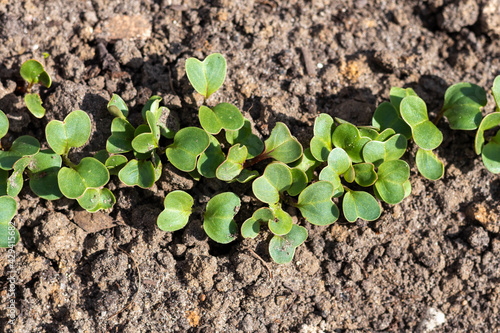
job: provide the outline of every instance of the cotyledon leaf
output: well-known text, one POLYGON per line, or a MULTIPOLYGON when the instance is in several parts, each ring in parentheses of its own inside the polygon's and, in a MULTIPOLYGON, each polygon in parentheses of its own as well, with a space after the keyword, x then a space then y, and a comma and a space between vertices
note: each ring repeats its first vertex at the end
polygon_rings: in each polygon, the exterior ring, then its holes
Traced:
POLYGON ((164 209, 157 218, 157 224, 160 229, 164 231, 174 231, 179 230, 185 227, 189 220, 194 202, 192 196, 183 191, 177 190, 169 193, 164 200, 164 209))
POLYGON ((213 240, 219 243, 226 244, 236 239, 238 232, 238 227, 236 223, 233 219, 240 207, 241 202, 238 196, 231 192, 224 192, 213 197, 207 204, 204 216, 203 227, 208 236, 213 240))

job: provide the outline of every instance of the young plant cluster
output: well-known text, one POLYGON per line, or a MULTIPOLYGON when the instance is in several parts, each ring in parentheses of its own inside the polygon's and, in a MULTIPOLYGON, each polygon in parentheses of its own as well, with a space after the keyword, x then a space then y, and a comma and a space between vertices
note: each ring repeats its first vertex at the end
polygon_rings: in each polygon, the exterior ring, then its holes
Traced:
MULTIPOLYGON (((246 238, 255 238, 265 225, 273 235, 269 243, 269 254, 277 264, 292 261, 296 248, 307 239, 307 229, 294 223, 290 212, 297 208, 307 222, 317 225, 330 225, 339 219, 340 211, 336 203, 342 198, 341 209, 346 221, 355 222, 358 218, 368 221, 376 220, 382 214, 379 200, 391 204, 397 204, 411 194, 410 167, 402 158, 411 139, 418 147, 415 164, 422 175, 431 180, 442 178, 444 171, 443 164, 433 152, 442 143, 443 135, 429 119, 425 102, 411 89, 393 88, 390 93, 390 102, 384 102, 375 111, 371 126, 357 126, 326 114, 319 114, 314 125, 314 135, 308 148, 304 149, 285 124, 278 122, 264 142, 252 132, 251 124, 234 105, 229 103, 207 104, 209 97, 221 87, 226 78, 226 62, 222 54, 212 54, 202 61, 192 58, 186 60, 186 74, 194 89, 205 98, 198 111, 200 127, 180 127, 178 117, 166 107, 160 105, 161 97, 152 96, 141 111, 144 123, 134 128, 128 119, 129 111, 124 101, 115 94, 106 107, 114 117, 105 150, 100 151, 93 157, 83 157, 77 165, 71 159, 70 150, 85 145, 91 133, 91 122, 87 114, 79 110, 71 112, 63 121, 52 120, 45 129, 49 149, 41 149, 38 140, 29 136, 22 136, 15 140, 9 150, 0 150, 0 247, 6 247, 9 236, 17 242, 20 234, 8 226, 18 208, 13 198, 19 194, 27 174, 31 191, 47 201, 64 197, 74 199, 89 212, 112 208, 116 200, 106 185, 114 174, 126 185, 149 188, 161 177, 163 160, 196 179, 215 178, 227 182, 251 183, 252 191, 260 206, 239 228, 234 219, 241 206, 241 199, 233 192, 223 192, 212 197, 203 209, 203 229, 212 240, 224 244, 235 240, 239 234, 246 238)), ((493 91, 498 110, 482 119, 481 108, 486 105, 486 92, 474 84, 460 83, 447 89, 441 114, 447 118, 452 128, 469 130, 478 128, 475 151, 482 155, 485 165, 492 172, 500 172, 500 131, 485 144, 484 133, 500 124, 499 98, 500 77, 496 78, 493 91)), ((177 190, 166 194, 164 208, 157 220, 159 229, 172 232, 185 227, 196 208, 193 197, 184 191, 177 190)), ((0 110, 0 138, 7 134, 9 120, 0 110)))

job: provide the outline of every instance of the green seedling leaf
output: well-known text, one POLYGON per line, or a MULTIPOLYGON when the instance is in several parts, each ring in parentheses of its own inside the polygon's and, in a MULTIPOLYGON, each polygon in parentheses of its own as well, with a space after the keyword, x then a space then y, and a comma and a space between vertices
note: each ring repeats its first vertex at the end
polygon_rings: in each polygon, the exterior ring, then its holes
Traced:
POLYGON ((482 159, 485 166, 489 171, 496 174, 500 173, 500 130, 491 140, 491 141, 484 146, 482 152, 482 159))
POLYGON ((222 86, 226 75, 226 62, 225 57, 218 53, 215 53, 210 55, 202 62, 194 58, 190 58, 185 61, 186 73, 191 84, 197 92, 204 96, 207 99, 222 86))
POLYGON ((366 144, 363 149, 362 153, 364 161, 368 163, 373 163, 377 167, 385 161, 396 160, 400 158, 406 152, 407 144, 407 139, 401 134, 396 134, 384 142, 376 141, 371 141, 366 144))
POLYGON ((228 142, 232 145, 241 144, 247 147, 248 151, 248 159, 251 159, 261 154, 264 149, 264 144, 256 135, 252 134, 251 125, 250 121, 244 118, 244 125, 240 129, 235 131, 227 130, 225 135, 228 142))
POLYGON ((39 83, 48 88, 51 86, 51 79, 49 75, 45 70, 41 63, 33 59, 24 62, 21 66, 20 73, 23 79, 31 85, 39 83))
POLYGON ((422 150, 424 149, 418 149, 416 156, 416 164, 419 171, 425 178, 432 180, 437 180, 441 178, 444 174, 444 165, 432 151, 422 150))
POLYGON ((414 96, 408 96, 403 99, 401 103, 401 115, 411 128, 413 137, 416 144, 421 148, 427 150, 432 150, 438 147, 441 143, 443 139, 443 136, 441 132, 428 118, 426 105, 424 101, 418 97, 414 96))
POLYGON ((498 112, 500 112, 500 75, 495 78, 492 89, 492 94, 494 98, 497 107, 496 110, 498 112))
POLYGON ((319 181, 308 186, 299 196, 297 205, 305 219, 306 219, 311 223, 317 225, 328 225, 333 223, 339 218, 339 211, 337 207, 331 199, 334 193, 334 186, 330 182, 324 181, 319 181))
POLYGON ((128 160, 124 155, 112 155, 106 159, 104 165, 108 168, 110 175, 118 175, 119 171, 127 164, 128 160))
POLYGON ((405 88, 407 89, 397 87, 393 87, 390 91, 390 101, 393 106, 397 111, 399 117, 400 113, 400 106, 401 102, 405 97, 410 96, 418 96, 412 88, 405 88))
POLYGON ((89 139, 91 131, 91 122, 89 116, 83 111, 77 110, 70 113, 63 122, 56 120, 51 121, 46 127, 46 137, 49 145, 58 155, 66 155, 71 147, 75 147, 76 148, 84 145, 89 139))
POLYGON ((254 195, 261 201, 270 204, 278 203, 280 197, 279 194, 289 189, 293 182, 292 173, 289 167, 282 163, 274 162, 267 166, 262 176, 254 180, 252 187, 254 195))
POLYGON ((31 162, 31 156, 25 156, 20 159, 14 164, 13 168, 13 172, 8 179, 7 186, 7 195, 12 197, 16 197, 20 192, 23 186, 24 182, 23 173, 26 168, 31 162))
POLYGON ((162 172, 162 164, 161 160, 159 156, 155 151, 152 155, 152 159, 151 160, 153 164, 155 172, 155 182, 159 180, 161 176, 162 172))
POLYGON ((353 191, 349 190, 344 194, 343 205, 343 210, 345 218, 350 222, 355 222, 359 218, 368 221, 373 221, 379 218, 381 214, 381 210, 380 206, 374 197, 368 193, 363 191, 353 191))
POLYGON ((44 149, 33 156, 29 165, 28 168, 31 172, 29 185, 32 191, 41 198, 48 200, 55 200, 60 199, 63 195, 59 188, 57 176, 62 164, 61 156, 57 154, 51 149, 44 149))
POLYGON ((83 195, 87 188, 99 188, 107 184, 110 176, 108 170, 105 165, 100 162, 96 159, 91 157, 86 157, 81 160, 79 164, 73 168, 62 167, 60 170, 57 177, 60 190, 63 195, 71 199, 76 199, 83 195))
POLYGON ((189 172, 193 171, 196 167, 197 158, 207 149, 210 144, 210 139, 207 133, 203 129, 192 127, 188 127, 182 129, 175 134, 174 141, 166 150, 167 159, 178 169, 182 171, 189 172))
POLYGON ((344 179, 348 182, 351 183, 355 181, 355 171, 352 165, 351 165, 347 171, 343 174, 344 179))
POLYGON ((293 258, 296 248, 304 242, 307 238, 307 231, 304 227, 293 225, 292 229, 287 235, 281 236, 274 236, 271 240, 269 244, 269 251, 270 255, 275 262, 279 264, 285 264, 291 262, 293 258))
POLYGON ((448 120, 450 124, 450 128, 457 130, 473 130, 477 128, 481 122, 482 116, 481 111, 481 107, 485 106, 487 102, 486 91, 477 85, 463 82, 451 86, 446 90, 442 111, 444 115, 448 120))
POLYGON ((134 186, 136 185, 142 188, 149 188, 154 185, 155 179, 155 170, 154 166, 152 162, 148 160, 138 160, 132 159, 119 171, 118 175, 119 179, 125 184, 129 186, 134 186))
POLYGON ((131 143, 134 137, 135 128, 125 119, 119 118, 115 118, 112 123, 111 128, 112 135, 108 139, 106 143, 106 150, 111 154, 119 154, 128 152, 132 150, 132 145, 131 143))
POLYGON ((141 133, 133 139, 131 144, 134 151, 144 154, 150 152, 158 147, 154 136, 152 133, 141 133))
POLYGON ((198 160, 197 167, 199 174, 207 178, 212 178, 216 177, 216 170, 226 159, 219 142, 213 135, 209 135, 210 140, 210 144, 206 150, 201 154, 198 160))
POLYGON ((125 120, 128 117, 129 111, 127 106, 123 99, 118 95, 113 93, 112 97, 107 105, 107 109, 112 116, 125 120))
POLYGON ((290 131, 286 125, 280 122, 278 122, 275 127, 272 131, 270 137, 265 142, 265 150, 263 154, 276 160, 280 161, 284 163, 289 163, 293 162, 297 160, 301 157, 303 150, 301 145, 296 138, 291 135, 290 131))
MULTIPOLYGON (((372 125, 382 131, 389 129, 393 130, 397 133, 404 135, 407 139, 411 139, 411 129, 405 121, 400 117, 399 112, 399 103, 397 109, 393 104, 386 102, 382 102, 375 111, 372 120, 372 125)), ((379 137, 377 140, 382 141, 379 137)))
POLYGON ((484 132, 500 125, 500 112, 497 112, 486 115, 483 119, 476 133, 475 140, 475 151, 477 155, 481 154, 485 140, 484 136, 484 132))
POLYGON ((141 111, 141 114, 144 120, 146 121, 146 113, 147 111, 151 111, 154 113, 156 113, 159 107, 159 104, 162 99, 160 96, 154 95, 150 97, 143 107, 141 111))
POLYGON ((314 158, 310 150, 310 148, 306 148, 303 153, 301 157, 296 161, 292 163, 289 163, 290 167, 298 169, 302 171, 307 175, 308 181, 309 182, 312 180, 313 176, 314 169, 320 165, 321 163, 314 158))
POLYGON ((238 176, 243 169, 243 163, 245 162, 248 152, 246 146, 242 146, 239 144, 231 147, 229 150, 226 160, 217 168, 216 173, 216 177, 221 180, 226 181, 230 181, 238 176))
POLYGON ((354 163, 358 163, 363 161, 361 154, 363 148, 366 143, 370 141, 370 139, 366 137, 361 137, 358 129, 352 124, 345 123, 339 125, 334 131, 332 137, 332 141, 335 147, 344 149, 352 161, 354 163))
POLYGON ((40 97, 39 94, 35 93, 25 94, 24 99, 25 103, 29 111, 37 118, 41 118, 45 115, 46 109, 42 106, 42 102, 40 97))
POLYGON ((358 129, 361 137, 365 137, 370 139, 371 140, 375 140, 379 135, 378 131, 375 128, 371 127, 363 126, 359 126, 358 129))
POLYGON ((296 196, 300 194, 306 187, 308 182, 309 182, 307 175, 301 170, 297 168, 291 168, 292 178, 293 179, 291 187, 287 190, 287 193, 291 196, 296 196))
POLYGON ((263 207, 259 209, 253 213, 252 217, 246 220, 243 224, 241 228, 241 233, 244 238, 253 238, 257 237, 260 231, 260 226, 263 224, 267 224, 274 219, 274 215, 272 211, 268 208, 263 207))
POLYGON ((21 136, 14 141, 9 151, 0 151, 0 169, 7 170, 12 169, 15 163, 24 156, 28 156, 36 154, 40 149, 40 144, 37 139, 30 136, 21 136))
POLYGON ((397 133, 392 128, 388 128, 379 133, 379 135, 373 140, 378 141, 385 141, 397 133))
MULTIPOLYGON (((396 204, 402 201, 406 196, 405 183, 409 180, 410 170, 408 165, 405 161, 399 160, 390 160, 392 161, 387 161, 381 164, 378 169, 378 179, 374 186, 381 200, 382 200, 390 204, 396 204)), ((411 191, 411 184, 410 186, 410 193, 411 191)))
POLYGON ((239 210, 241 202, 238 196, 231 192, 225 192, 215 196, 208 202, 204 216, 203 227, 208 236, 213 240, 219 243, 226 244, 236 239, 238 232, 238 227, 233 218, 239 210))
POLYGON ((4 112, 0 110, 0 139, 6 135, 8 131, 9 127, 9 122, 7 117, 4 112))
POLYGON ((146 111, 146 119, 152 135, 155 145, 159 146, 158 145, 160 136, 161 135, 160 130, 156 117, 154 113, 150 111, 146 111))
POLYGON ((17 203, 14 198, 7 196, 0 196, 0 248, 8 248, 12 246, 17 244, 20 238, 18 230, 10 224, 11 221, 17 212, 17 203))
POLYGON ((271 232, 276 235, 280 236, 288 234, 291 230, 293 225, 293 221, 291 216, 281 208, 281 204, 277 203, 279 204, 273 205, 272 204, 270 208, 273 214, 273 219, 268 220, 268 226, 271 232))
POLYGON ((199 119, 202 127, 210 134, 218 134, 222 129, 236 131, 243 127, 245 120, 239 109, 235 106, 229 103, 219 103, 212 109, 203 105, 199 108, 199 119))
POLYGON ((241 173, 234 179, 240 183, 246 183, 254 179, 259 176, 259 175, 258 171, 254 170, 243 169, 241 172, 241 173))
POLYGON ((350 159, 346 152, 341 148, 334 148, 330 153, 328 159, 328 165, 320 171, 319 179, 321 180, 330 182, 334 187, 334 197, 338 197, 342 195, 344 191, 343 187, 341 182, 340 175, 344 174, 350 170, 352 171, 352 181, 348 176, 346 180, 350 180, 351 183, 354 179, 354 170, 350 159))
POLYGON ((189 220, 194 202, 193 198, 187 193, 183 191, 178 190, 171 192, 165 197, 164 204, 164 209, 157 219, 157 225, 162 230, 171 232, 179 230, 185 227, 189 220))
POLYGON ((332 149, 332 134, 335 127, 333 118, 327 114, 321 114, 315 119, 314 130, 314 136, 311 140, 310 145, 310 150, 313 157, 317 160, 323 162, 327 160, 329 154, 332 149))
POLYGON ((373 185, 377 180, 377 174, 374 169, 374 165, 370 163, 361 163, 353 165, 354 173, 354 178, 356 183, 361 186, 366 187, 373 185))
POLYGON ((100 189, 92 188, 88 188, 82 196, 77 199, 77 200, 81 207, 92 213, 96 212, 102 209, 105 210, 113 207, 116 202, 115 196, 113 194, 109 189, 105 188, 100 189))

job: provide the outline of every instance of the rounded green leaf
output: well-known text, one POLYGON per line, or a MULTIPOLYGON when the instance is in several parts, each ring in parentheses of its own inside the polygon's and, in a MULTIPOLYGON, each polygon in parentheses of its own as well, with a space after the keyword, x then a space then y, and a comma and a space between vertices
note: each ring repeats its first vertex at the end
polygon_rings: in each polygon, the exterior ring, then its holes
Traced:
POLYGON ((450 124, 450 128, 457 130, 473 130, 477 128, 481 122, 482 115, 481 112, 481 107, 485 106, 487 102, 487 98, 485 90, 477 85, 463 82, 450 86, 446 91, 442 111, 444 111, 444 115, 448 120, 450 124))
POLYGON ((125 184, 129 186, 134 186, 136 185, 142 188, 149 188, 154 185, 155 179, 155 169, 152 162, 148 160, 140 160, 132 159, 119 171, 118 175, 119 179, 125 184))
MULTIPOLYGON (((375 140, 378 141, 385 141, 397 133, 392 128, 388 128, 379 133, 379 134, 375 140)), ((409 131, 411 131, 411 130, 408 126, 409 131)))
POLYGON ((217 168, 216 173, 216 177, 221 180, 225 181, 229 181, 233 179, 238 176, 243 169, 243 163, 245 162, 248 152, 246 146, 242 146, 239 144, 231 147, 229 150, 226 160, 217 168))
POLYGON ((342 148, 347 154, 349 156, 353 163, 358 163, 363 161, 361 154, 363 148, 366 143, 370 141, 370 139, 366 137, 361 137, 358 129, 354 125, 347 123, 343 123, 336 127, 333 133, 332 138, 333 145, 338 148, 342 148))
POLYGON ((57 154, 62 155, 67 154, 70 148, 83 146, 89 139, 91 131, 91 122, 89 116, 83 111, 77 110, 70 113, 63 122, 56 120, 50 121, 45 130, 48 143, 50 146, 57 154))
POLYGON ((108 139, 106 143, 106 150, 111 154, 116 154, 125 153, 131 151, 132 147, 131 143, 134 137, 135 128, 125 119, 119 118, 115 118, 112 123, 111 128, 112 135, 108 139))
POLYGON ((243 169, 241 172, 233 181, 235 180, 239 182, 240 183, 246 183, 254 179, 259 176, 259 175, 258 171, 254 170, 243 169))
POLYGON ((141 111, 141 114, 144 120, 146 120, 146 113, 147 111, 151 111, 154 113, 158 112, 159 104, 162 99, 160 96, 154 95, 150 97, 143 107, 141 111))
POLYGON ((406 194, 405 187, 405 183, 408 181, 410 173, 410 169, 407 163, 401 160, 390 160, 392 161, 387 161, 381 164, 378 169, 378 179, 374 186, 380 198, 384 201, 390 204, 396 204, 400 202, 404 199, 406 194))
POLYGON ((261 154, 264 148, 264 143, 257 136, 252 133, 251 125, 250 120, 244 119, 244 125, 239 130, 233 131, 227 130, 225 135, 228 142, 232 145, 239 143, 247 147, 248 151, 248 159, 251 159, 261 154))
POLYGON ((264 154, 268 156, 284 163, 289 163, 293 162, 297 160, 302 156, 303 149, 301 145, 296 138, 291 135, 290 131, 286 125, 280 122, 277 122, 275 127, 272 131, 270 136, 265 142, 265 150, 264 154))
POLYGON ((343 203, 343 210, 345 218, 350 222, 355 222, 359 218, 368 221, 373 221, 379 218, 381 213, 381 209, 380 206, 374 197, 368 193, 363 191, 354 191, 348 190, 344 196, 343 203))
POLYGON ((117 94, 113 94, 111 99, 110 100, 107 105, 107 109, 110 113, 110 114, 114 116, 122 119, 126 119, 128 117, 129 111, 127 106, 123 99, 118 95, 117 94))
POLYGON ((310 145, 310 150, 315 159, 322 162, 327 160, 329 154, 332 149, 332 133, 335 127, 333 118, 327 114, 320 114, 316 119, 314 125, 314 136, 311 140, 310 145))
POLYGON ((432 180, 437 180, 441 178, 444 174, 444 165, 432 151, 422 150, 424 149, 418 149, 416 156, 416 164, 419 171, 425 178, 432 180))
POLYGON ((88 188, 82 196, 77 199, 80 206, 90 212, 96 212, 101 209, 108 209, 112 207, 117 202, 113 194, 110 190, 106 188, 98 189, 92 188, 88 188))
POLYGON ((141 133, 132 140, 131 144, 133 149, 137 152, 142 154, 147 153, 158 147, 155 141, 156 141, 153 134, 151 133, 141 133))
POLYGON ((289 233, 293 225, 293 221, 291 216, 286 212, 282 209, 280 203, 275 205, 271 205, 270 209, 273 213, 273 219, 268 220, 268 226, 270 231, 274 234, 279 236, 284 235, 289 233))
POLYGON ((174 231, 179 230, 185 227, 189 220, 194 202, 193 198, 188 193, 178 190, 169 193, 165 198, 164 203, 165 208, 158 217, 157 224, 160 229, 164 231, 174 231))
POLYGON ((32 94, 27 94, 24 96, 24 100, 27 107, 30 112, 37 118, 41 118, 45 115, 46 109, 42 106, 42 102, 40 97, 39 94, 35 93, 30 93, 32 94))
POLYGON ((55 200, 60 199, 63 195, 59 188, 57 176, 62 164, 62 160, 60 156, 50 149, 44 149, 33 156, 29 165, 28 168, 31 172, 29 185, 32 191, 37 195, 46 200, 55 200))
POLYGON ((1 196, 0 199, 0 224, 8 224, 13 218, 17 212, 17 203, 14 198, 7 196, 1 196))
POLYGON ((292 173, 289 167, 282 163, 274 162, 267 166, 262 176, 254 180, 252 187, 254 194, 260 201, 271 204, 275 203, 279 201, 279 193, 286 191, 293 183, 292 173))
POLYGON ((272 212, 269 208, 264 207, 259 209, 255 211, 251 218, 247 219, 243 224, 241 228, 241 233, 244 238, 253 238, 257 237, 258 233, 260 232, 260 228, 261 224, 268 224, 269 221, 274 219, 274 216, 272 212))
POLYGON ((355 180, 357 184, 361 186, 366 187, 373 185, 377 180, 377 174, 374 169, 374 165, 370 163, 361 163, 353 165, 354 173, 355 180))
POLYGON ((238 130, 243 127, 245 120, 241 112, 237 107, 232 104, 228 103, 219 103, 212 109, 214 113, 217 118, 220 125, 226 130, 230 130, 234 131, 238 130))
POLYGON ((378 131, 374 127, 362 126, 358 126, 358 129, 361 137, 366 137, 370 139, 371 140, 375 140, 379 135, 378 131))
POLYGON ((397 111, 399 116, 401 102, 405 97, 410 96, 418 96, 412 88, 405 88, 407 89, 397 87, 393 87, 390 91, 390 101, 391 103, 397 111))
POLYGON ((6 135, 8 131, 9 127, 9 122, 7 117, 4 112, 0 110, 0 139, 6 135))
POLYGON ((146 111, 146 119, 152 135, 155 145, 158 146, 158 142, 161 135, 160 130, 156 116, 153 112, 149 111, 146 111))
POLYGON ((105 164, 104 162, 105 165, 108 169, 111 175, 118 175, 119 171, 127 164, 128 160, 124 155, 112 155, 106 159, 105 164))
POLYGON ((221 87, 225 79, 226 73, 226 60, 220 53, 215 53, 210 55, 202 62, 194 58, 190 58, 185 61, 186 73, 191 84, 197 92, 207 98, 221 87))
POLYGON ((411 128, 413 137, 416 144, 421 148, 427 150, 432 150, 438 147, 441 143, 443 139, 443 136, 441 132, 428 118, 426 105, 424 101, 418 97, 414 96, 408 96, 403 99, 401 103, 401 115, 411 128))
POLYGON ((401 134, 396 134, 384 142, 376 141, 371 141, 366 144, 363 149, 362 153, 364 161, 368 163, 373 163, 377 167, 385 161, 393 160, 397 160, 406 152, 407 144, 407 139, 401 134))
MULTIPOLYGON (((389 129, 393 130, 397 133, 404 135, 407 139, 411 138, 411 129, 406 123, 400 116, 398 111, 399 109, 399 103, 397 110, 393 104, 386 102, 382 102, 377 108, 374 113, 372 120, 372 125, 382 131, 389 129)), ((381 140, 379 137, 377 140, 381 140)))
POLYGON ((60 170, 57 177, 60 190, 63 195, 71 199, 75 199, 82 196, 87 188, 99 188, 105 185, 109 180, 109 172, 105 165, 100 162, 96 159, 91 157, 84 157, 81 161, 74 169, 65 167, 60 170))
POLYGON ((51 86, 51 79, 41 63, 33 59, 26 61, 21 65, 20 74, 24 80, 31 84, 35 84, 40 82, 43 85, 48 88, 51 86))
POLYGON ((293 258, 296 248, 304 242, 307 238, 307 230, 303 227, 297 225, 293 225, 291 231, 287 234, 283 236, 274 236, 271 240, 269 244, 269 251, 270 255, 275 262, 279 264, 285 264, 291 262, 293 258))
POLYGON ((330 182, 324 181, 319 181, 308 186, 299 196, 297 206, 306 220, 315 225, 328 225, 333 223, 339 218, 339 211, 337 207, 331 199, 334 193, 334 186, 330 182))
POLYGON ((200 106, 198 115, 199 119, 201 125, 204 130, 211 134, 217 134, 221 131, 222 127, 222 126, 219 121, 219 120, 213 111, 208 107, 204 105, 200 106))
POLYGON ((0 169, 7 170, 12 169, 15 163, 24 156, 28 156, 33 155, 39 152, 40 148, 40 144, 37 139, 26 135, 18 138, 14 141, 9 151, 0 151, 0 169))
POLYGON ((481 154, 485 140, 484 137, 484 132, 493 128, 499 125, 500 125, 500 112, 497 112, 489 114, 488 115, 484 117, 476 133, 475 140, 475 151, 477 155, 481 154))
POLYGON ((500 131, 491 139, 491 141, 484 146, 482 152, 482 159, 485 166, 489 171, 496 174, 500 172, 500 131))
POLYGON ((69 168, 64 167, 59 170, 57 177, 58 183, 61 193, 66 197, 71 199, 75 199, 83 195, 86 189, 87 188, 83 182, 82 178, 76 170, 69 168))
POLYGON ((403 184, 405 193, 404 199, 405 198, 411 195, 412 187, 410 180, 408 180, 403 184))
POLYGON ((214 178, 216 175, 216 171, 219 166, 224 162, 225 156, 221 148, 219 141, 213 136, 209 135, 210 140, 210 144, 206 150, 201 154, 198 160, 197 167, 198 172, 203 176, 207 178, 214 178))
POLYGON ((210 139, 207 133, 203 129, 192 127, 188 127, 182 129, 175 134, 174 141, 166 150, 167 159, 178 169, 182 171, 189 172, 193 171, 196 167, 197 157, 207 149, 210 144, 210 139))
POLYGON ((225 244, 234 240, 238 234, 238 227, 233 218, 239 210, 241 202, 238 196, 231 192, 225 192, 214 196, 208 203, 204 215, 203 227, 208 236, 213 240, 219 243, 225 244))

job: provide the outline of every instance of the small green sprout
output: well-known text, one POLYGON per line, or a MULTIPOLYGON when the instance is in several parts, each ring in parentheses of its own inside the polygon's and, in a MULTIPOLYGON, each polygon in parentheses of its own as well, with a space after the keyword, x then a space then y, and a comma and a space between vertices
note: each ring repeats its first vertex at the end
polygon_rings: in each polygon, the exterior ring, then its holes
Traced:
POLYGON ((411 138, 411 129, 405 121, 400 117, 399 108, 399 102, 397 108, 391 103, 387 102, 383 102, 376 109, 372 119, 372 125, 382 131, 387 129, 391 129, 400 134, 404 135, 407 139, 411 138))
POLYGON ((102 187, 108 183, 110 177, 109 172, 105 165, 100 162, 96 159, 91 157, 84 157, 78 165, 70 167, 62 167, 57 176, 60 190, 65 197, 72 199, 78 199, 85 193, 87 189, 97 189, 102 187))
POLYGON ((226 244, 236 239, 238 232, 238 227, 236 223, 233 219, 240 207, 241 203, 240 198, 235 194, 231 192, 224 192, 226 193, 221 193, 215 196, 208 202, 204 215, 203 227, 208 236, 213 240, 219 243, 226 244))
POLYGON ((26 105, 28 109, 34 116, 38 118, 42 118, 45 114, 45 108, 43 108, 41 99, 38 93, 31 93, 32 87, 36 84, 40 84, 48 88, 51 86, 51 79, 50 75, 46 72, 42 64, 37 61, 32 59, 25 62, 21 65, 20 73, 22 77, 28 84, 26 89, 27 93, 24 98, 26 105))
POLYGON ((213 136, 209 134, 210 144, 206 150, 202 153, 198 159, 197 168, 198 173, 202 176, 208 178, 212 178, 216 177, 216 173, 218 168, 226 159, 225 155, 218 140, 213 136))
POLYGON ((244 123, 244 118, 239 109, 235 106, 229 103, 220 103, 213 107, 212 109, 206 106, 202 105, 199 110, 199 116, 201 127, 211 134, 218 134, 222 129, 227 130, 236 131, 243 127, 244 123))
POLYGON ((293 183, 292 173, 287 165, 279 162, 273 162, 267 166, 262 176, 254 180, 252 187, 254 195, 261 201, 269 204, 273 204, 279 202, 281 193, 287 190, 293 183))
POLYGON ((339 218, 339 212, 338 208, 332 200, 334 193, 334 186, 330 182, 324 181, 320 181, 310 185, 301 192, 298 199, 297 206, 301 212, 302 215, 311 223, 317 225, 328 225, 333 223, 339 218))
POLYGON ((226 75, 226 60, 221 54, 217 53, 210 55, 202 62, 194 58, 190 58, 186 60, 186 73, 195 90, 207 99, 222 86, 226 75))
POLYGON ((487 104, 487 97, 484 89, 474 84, 468 83, 459 83, 449 87, 446 91, 444 98, 444 104, 440 113, 447 118, 450 124, 450 128, 457 130, 474 130, 480 125, 482 117, 481 108, 487 104))
POLYGON ((248 153, 246 146, 242 146, 239 144, 231 147, 229 150, 226 160, 217 168, 216 173, 216 177, 221 180, 225 181, 229 181, 235 178, 240 174, 243 169, 243 165, 247 157, 248 153))
POLYGON ((314 136, 310 143, 310 150, 313 157, 317 160, 323 162, 327 160, 330 152, 332 149, 332 134, 335 127, 334 120, 330 115, 326 114, 320 114, 316 119, 314 125, 314 136))
MULTIPOLYGON (((260 160, 267 158, 271 158, 284 163, 291 163, 299 159, 303 152, 303 148, 296 138, 291 135, 290 131, 286 125, 280 122, 278 122, 271 132, 270 137, 265 142, 265 151, 259 156, 261 156, 260 160)), ((255 158, 259 160, 259 157, 255 158)))
POLYGON ((240 129, 235 131, 227 130, 225 135, 227 140, 229 144, 234 145, 239 143, 247 147, 248 151, 248 159, 252 159, 259 155, 263 152, 264 148, 264 144, 256 135, 252 133, 251 125, 250 120, 244 119, 244 125, 240 129))
POLYGON ((7 170, 11 170, 16 162, 20 159, 25 156, 30 156, 35 154, 39 152, 40 148, 40 144, 38 140, 30 136, 25 135, 18 138, 13 142, 11 148, 7 151, 0 151, 0 169, 7 170))
POLYGON ((352 161, 354 163, 358 163, 363 161, 362 154, 362 150, 365 144, 371 140, 367 137, 362 137, 357 127, 349 123, 342 123, 335 129, 332 135, 332 140, 333 144, 336 148, 340 148, 344 149, 352 161))
POLYGON ((381 209, 379 204, 373 196, 366 192, 362 191, 353 191, 346 188, 346 192, 343 199, 343 210, 345 218, 350 222, 355 222, 359 218, 368 221, 373 221, 379 218, 381 214, 381 209))
POLYGON ((149 188, 153 186, 156 178, 155 167, 151 161, 147 160, 142 160, 132 159, 119 171, 118 176, 121 181, 125 184, 129 186, 138 186, 142 188, 149 188))
POLYGON ((20 236, 18 230, 13 226, 10 223, 13 218, 17 212, 17 203, 14 198, 7 196, 0 196, 0 248, 8 248, 17 244, 19 240, 20 236))
POLYGON ((207 149, 210 144, 210 137, 204 130, 194 127, 188 127, 182 129, 175 134, 174 141, 166 150, 167 157, 172 164, 181 171, 188 172, 195 170, 198 157, 207 149))
POLYGON ((375 191, 382 200, 390 204, 396 204, 402 201, 405 197, 405 184, 408 180, 410 175, 410 169, 407 163, 404 161, 396 159, 397 160, 390 160, 382 163, 378 168, 378 173, 377 171, 378 178, 374 185, 375 191))
POLYGON ((184 191, 177 190, 169 193, 164 200, 164 206, 165 208, 158 217, 157 222, 159 228, 164 231, 176 231, 185 227, 189 220, 194 202, 192 197, 184 191))
POLYGON ((270 255, 275 262, 279 264, 285 264, 291 262, 295 253, 295 249, 304 242, 307 238, 307 231, 303 226, 294 225, 293 226, 289 233, 285 235, 281 236, 275 235, 271 240, 269 246, 269 251, 270 255))
POLYGON ((70 113, 63 122, 56 120, 51 121, 47 126, 45 130, 46 136, 48 143, 55 153, 66 157, 71 148, 77 148, 83 146, 89 139, 91 131, 91 122, 89 116, 83 111, 77 110, 70 113))

